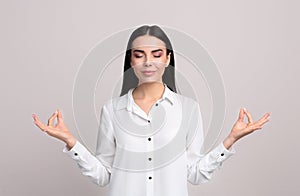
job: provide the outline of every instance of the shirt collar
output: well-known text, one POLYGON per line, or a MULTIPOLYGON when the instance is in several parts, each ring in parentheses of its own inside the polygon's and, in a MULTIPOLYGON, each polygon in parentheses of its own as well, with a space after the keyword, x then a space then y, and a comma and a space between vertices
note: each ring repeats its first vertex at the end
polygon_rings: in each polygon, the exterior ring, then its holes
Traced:
MULTIPOLYGON (((121 99, 117 105, 117 109, 122 109, 126 108, 128 111, 132 111, 133 107, 134 101, 132 94, 132 93, 135 88, 131 88, 126 95, 126 96, 121 97, 124 99, 121 99)), ((165 89, 162 96, 161 100, 165 100, 169 101, 173 106, 175 98, 175 93, 169 89, 165 83, 164 82, 165 89)))

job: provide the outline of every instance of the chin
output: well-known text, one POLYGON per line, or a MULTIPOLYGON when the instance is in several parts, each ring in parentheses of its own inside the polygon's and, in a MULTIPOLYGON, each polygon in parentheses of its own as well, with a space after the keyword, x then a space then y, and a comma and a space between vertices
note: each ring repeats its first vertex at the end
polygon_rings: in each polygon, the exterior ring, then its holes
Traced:
POLYGON ((144 79, 142 80, 138 80, 140 81, 139 84, 146 83, 153 83, 158 82, 156 83, 161 83, 163 82, 159 79, 144 79))

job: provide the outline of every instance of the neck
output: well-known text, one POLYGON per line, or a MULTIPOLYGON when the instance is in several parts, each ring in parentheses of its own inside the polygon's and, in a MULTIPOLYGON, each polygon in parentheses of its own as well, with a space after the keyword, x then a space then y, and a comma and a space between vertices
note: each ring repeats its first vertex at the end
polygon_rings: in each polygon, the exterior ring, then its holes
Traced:
POLYGON ((143 83, 138 85, 134 90, 133 93, 133 97, 136 99, 142 99, 153 100, 157 100, 161 98, 164 92, 165 88, 163 83, 159 82, 146 82, 148 83, 143 83))

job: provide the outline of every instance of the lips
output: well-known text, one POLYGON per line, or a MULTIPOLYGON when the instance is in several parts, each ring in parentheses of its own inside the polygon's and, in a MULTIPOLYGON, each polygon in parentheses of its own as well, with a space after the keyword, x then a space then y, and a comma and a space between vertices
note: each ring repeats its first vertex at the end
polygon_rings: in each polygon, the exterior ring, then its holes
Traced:
POLYGON ((142 71, 143 74, 147 75, 151 75, 155 73, 155 71, 148 70, 146 71, 142 71))

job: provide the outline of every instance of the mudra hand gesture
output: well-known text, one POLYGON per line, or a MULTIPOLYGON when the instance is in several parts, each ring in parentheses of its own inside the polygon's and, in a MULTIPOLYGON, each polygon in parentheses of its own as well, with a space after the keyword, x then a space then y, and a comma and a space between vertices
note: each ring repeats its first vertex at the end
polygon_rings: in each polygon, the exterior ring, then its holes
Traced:
POLYGON ((48 124, 46 125, 41 122, 35 114, 31 114, 34 119, 34 123, 43 131, 49 135, 58 139, 66 143, 68 149, 70 149, 75 145, 76 141, 76 140, 70 132, 66 125, 65 125, 63 120, 61 111, 60 110, 56 110, 48 120, 48 124), (53 126, 53 122, 56 117, 57 119, 57 124, 53 126))
MULTIPOLYGON (((238 119, 235 123, 230 133, 223 142, 224 146, 228 149, 237 141, 243 137, 257 130, 262 129, 263 124, 269 121, 268 117, 270 116, 270 113, 266 113, 262 118, 255 122, 253 122, 253 119, 250 113, 244 108, 240 110, 238 119), (244 117, 245 113, 248 119, 248 123, 244 122, 244 117)), ((48 120, 48 124, 46 125, 40 122, 37 116, 33 113, 34 122, 41 130, 45 132, 49 135, 58 139, 66 143, 67 148, 70 149, 76 144, 76 140, 70 132, 66 125, 64 123, 60 109, 56 111, 48 120), (56 117, 57 119, 57 123, 54 127, 53 122, 56 117)))
POLYGON ((268 116, 269 118, 270 114, 269 112, 265 114, 262 118, 255 122, 253 122, 253 119, 250 113, 244 108, 242 109, 240 109, 238 119, 233 126, 230 133, 224 141, 224 145, 228 150, 232 145, 234 143, 243 137, 255 131, 256 130, 262 129, 263 124, 264 124, 269 121, 268 116), (248 123, 244 122, 244 117, 245 113, 248 119, 248 123))

